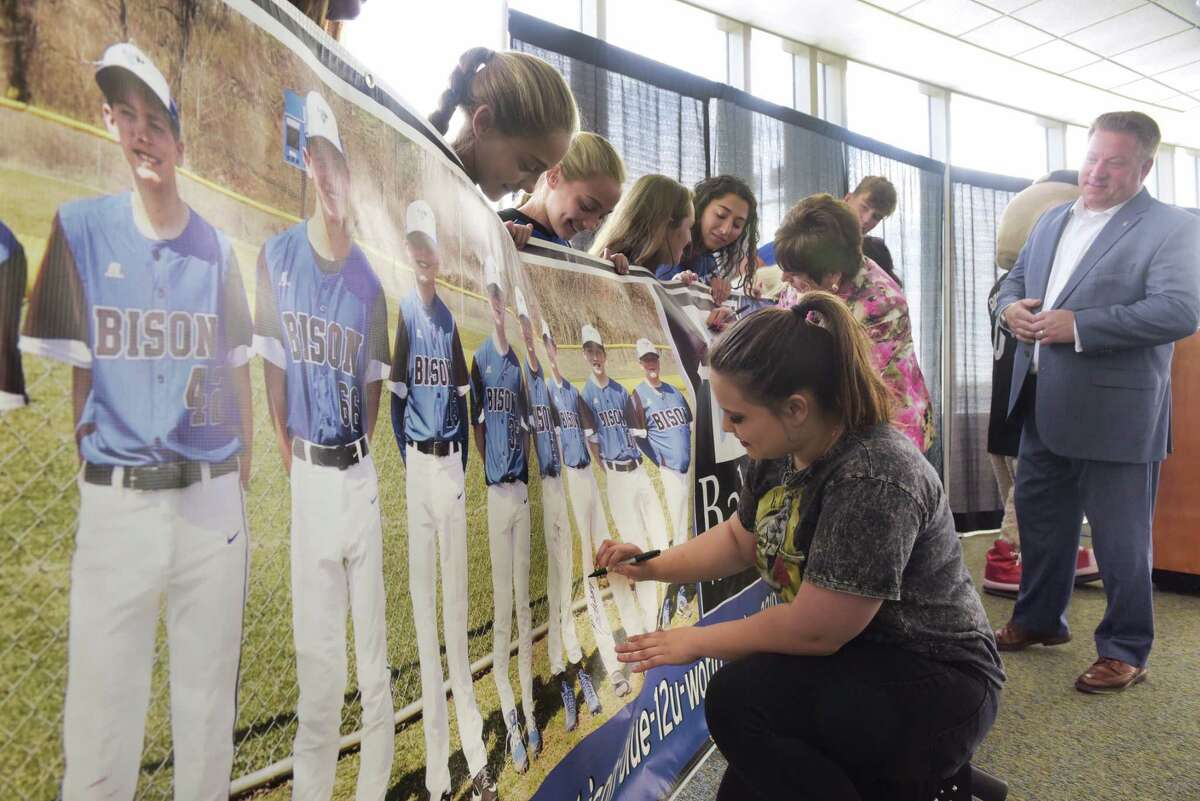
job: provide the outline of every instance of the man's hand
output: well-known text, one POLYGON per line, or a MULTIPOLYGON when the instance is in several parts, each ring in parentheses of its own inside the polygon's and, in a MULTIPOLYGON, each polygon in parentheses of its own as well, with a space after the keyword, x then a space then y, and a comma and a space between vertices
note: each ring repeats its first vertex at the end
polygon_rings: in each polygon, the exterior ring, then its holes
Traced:
POLYGON ((1034 323, 1036 316, 1032 310, 1041 305, 1041 299, 1025 298, 1009 304, 1002 313, 1005 324, 1018 340, 1031 345, 1038 340, 1037 331, 1038 327, 1034 323))
POLYGON ((631 637, 624 642, 616 646, 616 654, 619 661, 631 664, 633 672, 643 672, 662 665, 680 665, 692 662, 701 657, 698 640, 702 631, 693 626, 688 626, 674 629, 661 630, 631 637))
POLYGON ((1063 309, 1053 309, 1033 315, 1033 325, 1035 329, 1035 339, 1043 344, 1075 344, 1074 321, 1074 311, 1063 309))
POLYGON ((523 249, 529 240, 532 234, 533 228, 532 224, 522 224, 511 221, 505 221, 504 225, 512 237, 517 249, 523 249))

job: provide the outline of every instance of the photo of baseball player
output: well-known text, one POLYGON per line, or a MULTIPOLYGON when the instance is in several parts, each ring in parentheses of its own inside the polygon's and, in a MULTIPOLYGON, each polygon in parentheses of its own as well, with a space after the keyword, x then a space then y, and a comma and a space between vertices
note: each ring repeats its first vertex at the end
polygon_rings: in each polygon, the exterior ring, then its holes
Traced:
MULTIPOLYGON (((691 536, 692 520, 690 504, 693 412, 685 396, 675 387, 661 380, 659 351, 649 339, 641 338, 636 343, 636 354, 646 377, 635 389, 632 396, 639 417, 636 428, 645 434, 636 441, 643 452, 658 467, 666 501, 671 545, 679 546, 691 536)), ((688 615, 688 599, 684 584, 676 588, 669 588, 662 612, 662 627, 669 627, 673 604, 675 614, 688 615)))
POLYGON ((564 726, 567 732, 574 730, 577 724, 575 681, 569 670, 578 677, 588 708, 594 715, 601 707, 590 674, 584 669, 582 652, 577 635, 572 607, 573 594, 574 552, 566 495, 563 484, 563 464, 557 436, 561 423, 547 384, 545 373, 536 353, 534 327, 521 290, 516 289, 518 319, 527 353, 525 375, 530 423, 539 463, 543 528, 547 555, 548 653, 552 676, 558 685, 564 708, 564 726))
POLYGON ((387 654, 379 486, 368 444, 378 415, 381 384, 390 370, 386 302, 379 279, 352 237, 349 168, 333 111, 323 96, 314 90, 306 96, 303 160, 317 200, 311 217, 267 241, 258 259, 254 348, 264 357, 264 376, 277 446, 291 485, 291 591, 299 689, 298 726, 293 749, 293 798, 299 801, 328 801, 332 795, 339 747, 342 702, 346 687, 346 615, 352 614, 363 729, 356 798, 360 801, 382 801, 388 789, 393 758, 394 721, 387 654))
MULTIPOLYGON (((622 698, 630 693, 631 687, 615 654, 615 645, 597 578, 592 578, 594 553, 608 537, 608 527, 596 478, 590 467, 591 461, 585 430, 594 428, 590 409, 585 405, 576 387, 561 374, 558 361, 558 348, 548 325, 543 321, 542 338, 552 375, 547 386, 557 428, 562 467, 570 497, 570 503, 579 532, 581 558, 588 615, 601 660, 616 695, 622 698)), ((642 633, 644 629, 630 581, 613 573, 609 582, 622 624, 627 634, 642 633)), ((589 711, 594 715, 601 713, 601 704, 589 674, 580 669, 579 679, 589 711)), ((543 505, 547 503, 547 492, 543 480, 543 505)))
MULTIPOLYGON (((585 432, 595 461, 605 472, 609 505, 619 534, 623 541, 637 544, 642 550, 665 549, 669 546, 666 520, 658 497, 645 470, 641 468, 641 455, 634 437, 645 437, 645 430, 639 428, 642 416, 634 398, 621 384, 606 374, 607 354, 598 330, 590 325, 583 325, 581 335, 584 358, 591 371, 582 391, 582 397, 591 413, 590 428, 585 432)), ((653 631, 658 627, 659 611, 656 589, 641 582, 635 587, 643 618, 643 631, 653 631)))
POLYGON ((10 229, 0 220, 0 413, 24 406, 27 401, 24 376, 19 349, 19 332, 21 305, 25 293, 27 277, 27 266, 24 248, 10 229))
POLYGON ((178 108, 163 75, 142 51, 125 42, 106 49, 93 75, 103 95, 102 116, 128 167, 133 191, 69 202, 57 209, 20 343, 24 352, 72 364, 80 504, 71 573, 62 798, 128 801, 135 796, 141 760, 160 606, 165 594, 175 797, 214 800, 229 794, 249 541, 242 492, 249 477, 252 430, 249 371, 251 320, 240 274, 229 240, 182 200, 175 179, 184 155, 178 108))
POLYGON ((468 580, 465 484, 468 426, 467 406, 468 372, 458 328, 450 311, 438 294, 436 284, 442 262, 434 211, 425 200, 412 200, 405 211, 407 256, 416 276, 416 287, 401 300, 390 377, 393 430, 406 465, 408 576, 421 674, 422 720, 426 750, 425 784, 431 799, 449 799, 451 789, 448 716, 436 616, 438 567, 442 578, 442 611, 446 656, 462 747, 472 779, 472 801, 495 801, 498 797, 496 783, 490 774, 482 735, 483 722, 476 702, 468 653, 468 580))
MULTIPOLYGON (((539 756, 543 744, 534 719, 534 700, 532 688, 532 623, 529 603, 530 515, 528 495, 528 455, 529 433, 526 394, 519 358, 506 337, 505 286, 498 267, 490 255, 483 260, 484 286, 490 302, 493 332, 476 350, 471 365, 471 404, 475 441, 484 465, 494 605, 493 677, 496 683, 507 732, 507 746, 518 773, 527 770, 529 758, 539 756), (518 634, 518 670, 525 724, 523 731, 509 678, 509 666, 514 594, 518 634)), ((525 300, 517 293, 518 315, 525 300)))

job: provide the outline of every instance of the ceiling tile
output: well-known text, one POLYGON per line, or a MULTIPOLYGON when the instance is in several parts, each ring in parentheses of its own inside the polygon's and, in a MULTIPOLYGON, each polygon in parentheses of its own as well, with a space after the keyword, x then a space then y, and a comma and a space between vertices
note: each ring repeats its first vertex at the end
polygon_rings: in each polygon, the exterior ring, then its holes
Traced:
POLYGON ((1113 92, 1138 100, 1153 103, 1174 96, 1177 92, 1172 88, 1151 79, 1141 79, 1134 82, 1114 88, 1113 92))
POLYGON ((1173 70, 1159 74, 1156 79, 1183 92, 1200 91, 1200 60, 1173 70))
POLYGON ((1113 60, 1146 75, 1154 75, 1194 62, 1200 50, 1200 29, 1191 29, 1126 52, 1114 55, 1113 60))
POLYGON ((1088 0, 1084 3, 1079 0, 1042 0, 1032 5, 1014 12, 1014 16, 1030 24, 1059 36, 1066 34, 1132 9, 1143 4, 1144 0, 1088 0))
POLYGON ((917 4, 921 0, 871 0, 873 4, 890 11, 898 12, 917 4))
POLYGON ((1053 39, 1051 35, 1010 17, 1001 17, 963 35, 961 39, 1008 56, 1034 48, 1053 39))
POLYGON ((1067 76, 1103 89, 1109 89, 1116 86, 1129 83, 1139 79, 1140 75, 1111 61, 1103 60, 1067 73, 1067 76))
POLYGON ((1158 101, 1158 104, 1179 111, 1189 111, 1200 105, 1200 101, 1188 94, 1179 94, 1165 100, 1158 101))
POLYGON ((1065 73, 1097 61, 1098 57, 1091 53, 1062 40, 1055 40, 1016 56, 1020 60, 1056 73, 1065 73))
POLYGON ((972 0, 926 0, 902 13, 905 17, 956 36, 980 26, 998 17, 1000 13, 972 0))
POLYGON ((977 0, 980 2, 996 10, 1007 14, 1026 6, 1030 5, 1034 0, 977 0))
POLYGON ((1075 32, 1066 37, 1069 41, 1106 56, 1135 48, 1185 30, 1191 27, 1188 22, 1154 4, 1147 4, 1075 32))

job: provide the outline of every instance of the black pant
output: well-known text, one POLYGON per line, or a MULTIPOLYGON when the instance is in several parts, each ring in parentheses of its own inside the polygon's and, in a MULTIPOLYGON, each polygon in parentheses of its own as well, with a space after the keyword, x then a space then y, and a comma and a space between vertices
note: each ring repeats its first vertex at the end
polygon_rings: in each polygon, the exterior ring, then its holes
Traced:
POLYGON ((725 665, 711 679, 705 703, 709 731, 729 765, 717 797, 718 801, 780 800, 855 801, 874 799, 932 798, 940 780, 967 762, 995 719, 999 693, 980 675, 949 663, 938 662, 895 647, 852 641, 832 656, 812 657, 759 654, 725 665))

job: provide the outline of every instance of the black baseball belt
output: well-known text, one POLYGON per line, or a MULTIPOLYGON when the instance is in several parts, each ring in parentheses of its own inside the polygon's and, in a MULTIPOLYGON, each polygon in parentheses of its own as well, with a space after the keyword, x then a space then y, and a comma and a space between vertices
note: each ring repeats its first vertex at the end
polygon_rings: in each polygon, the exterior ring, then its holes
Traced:
POLYGON ((297 438, 292 439, 292 453, 294 457, 317 466, 328 467, 344 470, 363 461, 369 453, 368 439, 363 437, 353 442, 337 445, 325 446, 316 444, 297 438))
POLYGON ((460 452, 461 447, 459 442, 451 440, 431 440, 420 441, 407 440, 407 446, 416 448, 420 453, 439 457, 443 457, 460 452))
POLYGON ((625 461, 611 461, 605 460, 604 464, 607 469, 618 472, 632 472, 638 468, 638 462, 633 460, 625 461))
MULTIPOLYGON (((86 462, 83 474, 84 481, 90 484, 112 486, 114 470, 121 470, 120 486, 130 489, 144 490, 182 489, 203 480, 205 462, 181 461, 152 465, 119 467, 86 462)), ((209 478, 216 478, 238 470, 239 464, 237 455, 221 462, 208 464, 209 478)))

